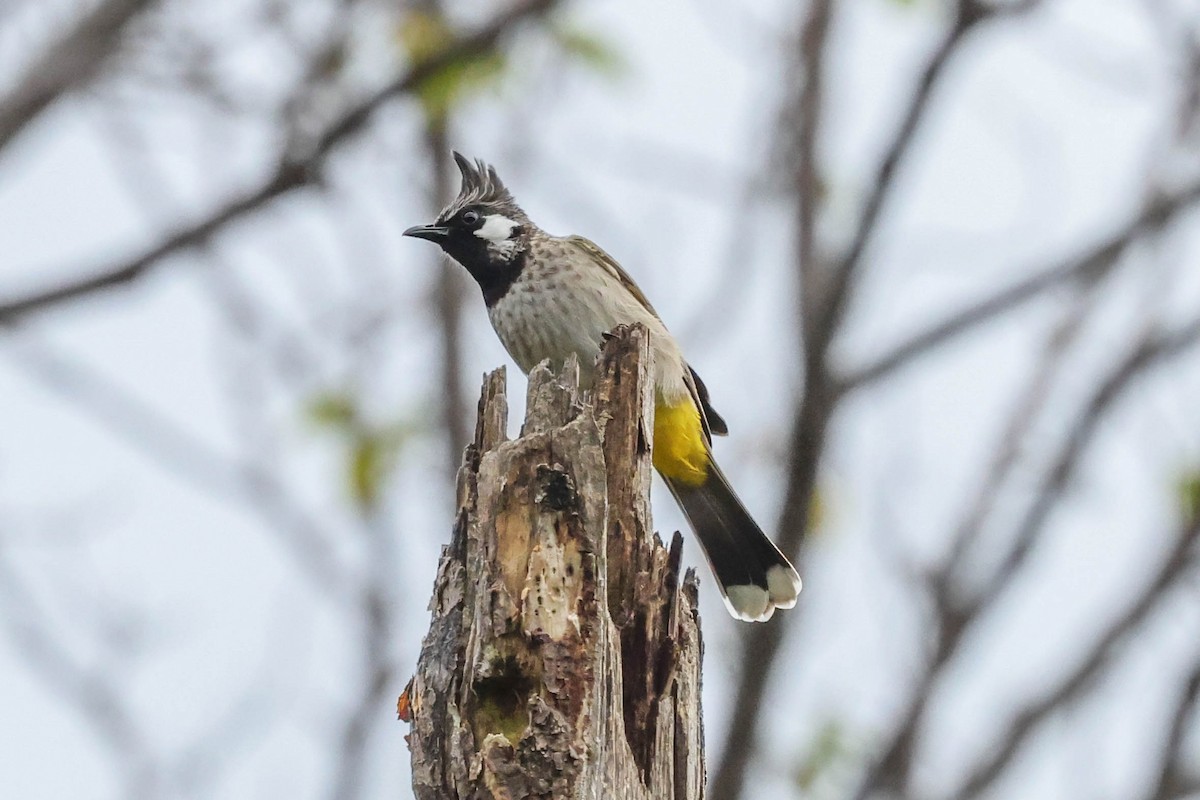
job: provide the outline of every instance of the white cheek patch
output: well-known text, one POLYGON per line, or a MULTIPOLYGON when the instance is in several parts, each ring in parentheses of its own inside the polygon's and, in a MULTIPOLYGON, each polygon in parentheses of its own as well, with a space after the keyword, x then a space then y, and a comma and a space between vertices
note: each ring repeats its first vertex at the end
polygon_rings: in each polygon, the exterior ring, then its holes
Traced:
POLYGON ((489 249, 502 256, 508 256, 513 254, 518 246, 516 241, 511 238, 519 223, 500 214, 485 215, 484 223, 478 230, 474 231, 474 235, 485 240, 489 249))

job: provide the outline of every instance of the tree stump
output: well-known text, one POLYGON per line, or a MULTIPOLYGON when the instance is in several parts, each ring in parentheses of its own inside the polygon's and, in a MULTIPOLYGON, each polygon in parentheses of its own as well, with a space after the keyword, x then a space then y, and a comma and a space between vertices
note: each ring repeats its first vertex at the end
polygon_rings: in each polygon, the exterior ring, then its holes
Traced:
POLYGON ((642 328, 618 329, 605 344, 590 393, 578 390, 579 365, 570 360, 557 375, 544 363, 530 375, 526 418, 520 438, 506 441, 506 383, 503 369, 485 377, 474 443, 467 448, 458 481, 458 510, 452 541, 443 551, 431 602, 432 619, 410 691, 412 775, 419 800, 609 798, 635 800, 697 800, 704 795, 703 734, 700 707, 701 636, 696 604, 697 582, 691 570, 679 581, 681 540, 676 532, 669 551, 652 531, 649 498, 654 403, 648 335, 642 328))

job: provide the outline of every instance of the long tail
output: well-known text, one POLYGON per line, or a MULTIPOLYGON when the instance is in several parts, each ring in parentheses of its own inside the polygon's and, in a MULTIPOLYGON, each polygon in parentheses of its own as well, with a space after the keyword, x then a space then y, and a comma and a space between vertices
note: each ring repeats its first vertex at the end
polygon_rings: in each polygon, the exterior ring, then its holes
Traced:
POLYGON ((705 480, 697 486, 663 476, 701 543, 730 613, 737 618, 748 621, 767 621, 776 608, 790 608, 795 605, 802 582, 795 568, 763 532, 746 510, 709 453, 705 480))

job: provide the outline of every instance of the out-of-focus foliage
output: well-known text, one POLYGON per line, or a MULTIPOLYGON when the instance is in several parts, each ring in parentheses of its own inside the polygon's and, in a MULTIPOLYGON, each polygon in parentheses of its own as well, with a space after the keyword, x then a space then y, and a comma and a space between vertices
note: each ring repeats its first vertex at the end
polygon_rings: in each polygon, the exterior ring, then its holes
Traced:
POLYGON ((818 729, 795 769, 793 781, 804 797, 813 796, 813 792, 820 782, 845 763, 850 751, 842 724, 835 720, 829 720, 818 729))
POLYGON ((570 57, 596 73, 614 78, 628 74, 629 65, 615 44, 598 33, 568 22, 554 22, 549 25, 548 29, 553 41, 570 57))
POLYGON ((427 427, 420 422, 400 420, 381 425, 369 423, 363 419, 356 394, 349 391, 320 393, 310 404, 308 415, 315 425, 336 435, 345 451, 344 481, 350 497, 361 511, 368 512, 374 508, 396 465, 404 445, 412 437, 427 431, 427 427))
MULTIPOLYGON (((441 122, 457 106, 482 93, 498 90, 511 74, 508 56, 499 48, 488 48, 460 57, 422 82, 417 92, 428 119, 441 122)), ((625 72, 626 65, 616 46, 601 35, 570 22, 556 19, 548 22, 537 33, 546 37, 571 61, 599 75, 618 77, 625 72)), ((411 63, 420 63, 440 54, 454 41, 456 34, 444 15, 433 11, 417 9, 407 12, 396 25, 395 38, 402 51, 411 63)), ((531 46, 527 41, 520 46, 531 46)))
MULTIPOLYGON (((497 86, 505 76, 506 56, 492 47, 460 58, 421 83, 418 94, 428 120, 442 120, 456 104, 463 102, 472 95, 497 86)), ((405 15, 396 30, 396 40, 413 63, 419 63, 441 52, 454 39, 454 32, 442 15, 422 10, 414 10, 405 15)))
POLYGON ((1191 470, 1181 475, 1177 482, 1177 495, 1181 512, 1186 525, 1192 525, 1200 516, 1200 470, 1191 470))

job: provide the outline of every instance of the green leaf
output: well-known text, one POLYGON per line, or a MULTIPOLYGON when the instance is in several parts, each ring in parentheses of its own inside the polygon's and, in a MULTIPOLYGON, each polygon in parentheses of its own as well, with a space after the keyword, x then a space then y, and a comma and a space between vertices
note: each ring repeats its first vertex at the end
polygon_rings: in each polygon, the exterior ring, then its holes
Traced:
POLYGON ((418 63, 439 54, 453 39, 453 34, 442 15, 423 11, 412 11, 401 20, 395 31, 395 38, 412 62, 418 63))
MULTIPOLYGON (((497 86, 507 73, 507 62, 503 54, 494 49, 487 49, 451 62, 423 81, 415 92, 429 120, 442 120, 451 109, 469 96, 497 86)), ((396 31, 396 39, 413 64, 435 57, 454 41, 454 35, 443 16, 422 11, 415 11, 405 16, 396 31)))
POLYGON ((317 395, 310 403, 307 410, 307 415, 311 421, 324 428, 346 429, 354 425, 357 420, 358 414, 356 399, 348 392, 337 392, 331 391, 317 395))
POLYGON ((798 788, 806 792, 810 791, 821 777, 841 760, 847 750, 844 733, 841 725, 836 720, 829 720, 818 731, 794 773, 794 781, 798 788))
POLYGON ((418 93, 428 119, 441 120, 456 106, 469 97, 498 86, 505 74, 507 63, 503 55, 494 50, 470 59, 449 64, 421 84, 418 93))
POLYGON ((381 427, 378 432, 379 438, 389 447, 397 450, 404 446, 410 438, 429 432, 429 426, 420 421, 405 419, 401 419, 381 427))
POLYGON ((628 64, 614 44, 596 34, 571 25, 558 24, 550 27, 550 32, 554 40, 565 53, 594 71, 612 77, 619 76, 627 72, 628 64))
POLYGON ((310 419, 319 427, 335 434, 338 443, 344 450, 344 472, 341 478, 352 501, 361 511, 369 511, 377 504, 387 480, 393 471, 402 447, 406 445, 410 438, 425 430, 421 423, 402 418, 379 426, 362 419, 357 397, 351 391, 329 391, 316 396, 309 405, 307 412, 310 419))
POLYGON ((349 491, 354 501, 360 508, 368 509, 374 507, 378 499, 381 486, 390 469, 391 455, 377 436, 367 435, 359 438, 351 451, 348 468, 349 491))
POLYGON ((1185 472, 1177 481, 1177 493, 1183 518, 1186 524, 1191 525, 1200 517, 1200 469, 1185 472))
POLYGON ((368 511, 375 507, 398 461, 399 453, 411 438, 424 429, 419 423, 403 420, 397 421, 369 430, 361 431, 353 437, 347 463, 347 480, 350 497, 361 510, 368 511))

